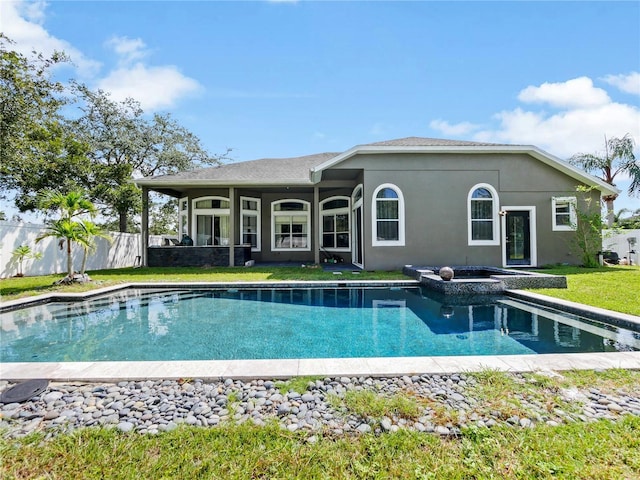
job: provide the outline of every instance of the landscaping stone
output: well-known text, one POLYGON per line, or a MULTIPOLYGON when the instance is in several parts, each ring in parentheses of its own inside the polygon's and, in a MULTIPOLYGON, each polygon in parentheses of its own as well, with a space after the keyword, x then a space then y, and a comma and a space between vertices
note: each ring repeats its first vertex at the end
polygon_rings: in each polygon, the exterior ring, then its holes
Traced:
MULTIPOLYGON (((292 391, 283 395, 275 389, 275 381, 242 381, 230 379, 207 382, 196 379, 190 382, 164 380, 158 381, 120 382, 116 384, 52 385, 45 392, 23 403, 0 404, 0 428, 7 437, 20 437, 37 430, 44 431, 47 437, 79 428, 95 426, 112 426, 121 431, 153 435, 172 430, 183 424, 210 429, 222 424, 251 422, 258 426, 277 420, 286 430, 314 432, 323 430, 334 435, 383 434, 404 429, 441 435, 459 435, 462 429, 473 426, 482 428, 505 424, 517 428, 535 428, 537 423, 553 426, 571 422, 589 422, 604 419, 615 420, 624 415, 640 415, 640 398, 628 394, 610 395, 595 389, 568 389, 561 392, 562 399, 580 410, 568 413, 558 406, 553 412, 547 411, 543 402, 518 395, 526 416, 504 416, 497 410, 487 412, 480 401, 472 397, 467 390, 477 382, 464 374, 448 375, 417 375, 387 378, 359 377, 326 378, 309 382, 302 393, 292 391), (426 399, 422 412, 414 419, 399 418, 392 415, 378 418, 356 415, 339 402, 347 392, 370 390, 382 395, 408 394, 413 397, 426 399), (450 412, 454 422, 438 419, 434 403, 450 412), (338 399, 329 401, 330 396, 338 399)), ((0 392, 14 386, 4 380, 0 385, 0 392)))

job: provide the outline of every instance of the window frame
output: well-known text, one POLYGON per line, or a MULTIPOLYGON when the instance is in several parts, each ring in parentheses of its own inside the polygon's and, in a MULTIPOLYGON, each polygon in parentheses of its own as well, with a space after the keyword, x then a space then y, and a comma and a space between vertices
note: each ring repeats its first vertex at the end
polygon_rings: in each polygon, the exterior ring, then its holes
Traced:
POLYGON ((178 200, 178 238, 180 241, 183 236, 189 234, 189 224, 188 220, 189 216, 188 207, 189 209, 188 201, 188 197, 183 197, 178 200))
POLYGON ((573 196, 564 196, 560 197, 552 197, 552 231, 576 231, 577 227, 577 212, 576 214, 577 197, 573 196), (557 223, 557 216, 558 214, 557 209, 559 205, 569 205, 569 212, 565 215, 569 215, 569 225, 561 225, 557 223))
POLYGON ((207 200, 221 200, 229 203, 229 198, 221 196, 205 196, 192 199, 192 208, 191 213, 192 221, 191 236, 194 242, 194 246, 229 246, 230 245, 231 231, 229 234, 226 245, 222 243, 222 239, 218 245, 216 245, 214 237, 215 232, 212 230, 211 235, 211 244, 201 244, 198 241, 197 226, 197 216, 212 216, 212 228, 215 229, 215 219, 216 217, 220 218, 227 217, 228 227, 230 227, 231 223, 230 213, 231 208, 196 208, 196 202, 207 200))
MULTIPOLYGON (((318 243, 322 249, 327 251, 344 252, 351 252, 351 196, 339 196, 329 197, 319 203, 320 212, 320 223, 318 243), (348 247, 325 247, 323 243, 324 241, 324 216, 334 216, 334 225, 338 225, 335 219, 335 215, 341 215, 346 213, 347 217, 347 229, 346 233, 348 238, 348 247), (346 207, 342 207, 330 209, 324 209, 325 204, 336 200, 344 200, 348 203, 346 207)), ((337 235, 344 232, 333 231, 332 233, 334 237, 334 245, 337 245, 337 235)))
MULTIPOLYGON (((311 233, 311 203, 308 201, 300 199, 283 199, 271 202, 271 251, 311 251, 311 242, 312 238, 311 233), (306 216, 306 247, 297 247, 293 246, 287 247, 276 247, 276 234, 283 235, 276 232, 276 216, 306 216), (283 203, 292 203, 290 202, 304 204, 307 208, 302 211, 279 211, 275 210, 276 205, 283 203)), ((291 239, 294 232, 290 231, 289 235, 291 239)), ((289 243, 293 245, 293 241, 289 243)))
MULTIPOLYGON (((492 185, 485 183, 480 183, 475 185, 469 190, 467 200, 467 214, 468 246, 496 246, 500 245, 499 202, 499 197, 497 191, 492 185), (492 239, 477 240, 473 239, 473 226, 474 220, 472 217, 472 201, 488 201, 483 199, 474 199, 473 195, 477 189, 485 189, 489 191, 492 196, 492 207, 491 211, 492 213, 491 219, 492 223, 492 239)), ((485 221, 489 219, 480 219, 485 221)))
POLYGON ((257 231, 255 232, 256 236, 256 247, 251 247, 252 252, 261 252, 261 198, 256 197, 240 196, 240 238, 242 242, 244 239, 244 216, 251 216, 256 217, 256 223, 257 231), (252 210, 243 208, 243 201, 249 201, 256 202, 257 206, 257 210, 252 210))
MULTIPOLYGON (((405 206, 403 193, 399 187, 390 183, 385 183, 378 186, 374 191, 372 197, 372 208, 371 212, 372 222, 372 247, 383 246, 405 246, 405 206), (394 240, 378 240, 378 222, 377 213, 378 193, 385 189, 391 189, 396 193, 398 205, 398 219, 396 220, 398 223, 398 239, 394 240)), ((380 199, 381 200, 389 201, 395 199, 380 199)), ((387 221, 390 219, 382 219, 379 221, 387 221)))

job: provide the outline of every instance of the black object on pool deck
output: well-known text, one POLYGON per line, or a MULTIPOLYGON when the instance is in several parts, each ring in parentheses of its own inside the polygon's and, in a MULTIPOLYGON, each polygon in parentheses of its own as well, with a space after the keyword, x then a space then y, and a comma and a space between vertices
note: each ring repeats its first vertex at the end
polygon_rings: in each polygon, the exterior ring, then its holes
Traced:
POLYGON ((41 393, 47 388, 49 381, 44 379, 33 379, 18 384, 3 392, 0 396, 0 403, 8 404, 11 403, 20 403, 28 400, 41 393))

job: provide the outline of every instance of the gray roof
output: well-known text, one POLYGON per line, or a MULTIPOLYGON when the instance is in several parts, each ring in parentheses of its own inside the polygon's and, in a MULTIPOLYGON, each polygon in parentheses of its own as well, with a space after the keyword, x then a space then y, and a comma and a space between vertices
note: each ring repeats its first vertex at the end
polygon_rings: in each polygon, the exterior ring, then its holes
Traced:
POLYGON ((288 158, 270 158, 226 164, 214 167, 203 168, 181 172, 171 175, 159 176, 137 180, 137 184, 152 186, 156 184, 194 184, 206 182, 237 184, 311 184, 309 172, 314 167, 338 155, 338 153, 321 153, 307 156, 288 158))
POLYGON ((468 141, 443 139, 416 137, 408 137, 404 138, 379 142, 362 145, 360 146, 385 146, 383 147, 392 146, 415 147, 424 146, 493 146, 504 145, 506 144, 487 143, 468 141))
MULTIPOLYGON (((311 184, 310 174, 311 170, 342 154, 344 152, 323 153, 291 158, 269 158, 225 164, 220 166, 196 169, 175 174, 136 180, 138 184, 148 186, 173 184, 178 185, 193 184, 211 182, 217 184, 267 184, 276 185, 311 184)), ((374 143, 353 147, 408 147, 459 146, 494 146, 499 144, 416 137, 405 138, 374 143)))

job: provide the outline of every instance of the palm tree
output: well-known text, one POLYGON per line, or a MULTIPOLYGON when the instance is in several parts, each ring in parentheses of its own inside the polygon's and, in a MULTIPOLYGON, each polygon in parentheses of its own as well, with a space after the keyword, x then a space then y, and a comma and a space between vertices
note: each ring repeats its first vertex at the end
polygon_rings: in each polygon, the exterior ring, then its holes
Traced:
POLYGON ((32 251, 28 245, 21 245, 15 249, 12 253, 12 257, 17 260, 18 264, 18 268, 17 277, 24 277, 23 266, 24 260, 29 259, 40 259, 44 255, 40 252, 36 252, 32 251))
POLYGON ((72 191, 66 194, 55 191, 44 191, 40 197, 40 208, 48 210, 57 210, 60 214, 60 219, 49 221, 47 225, 48 230, 37 238, 36 242, 40 241, 44 238, 53 236, 57 238, 61 238, 66 239, 67 263, 67 276, 62 282, 73 282, 74 272, 72 258, 72 246, 73 242, 79 243, 84 248, 89 248, 90 242, 81 221, 75 220, 79 217, 87 214, 93 216, 97 210, 91 201, 87 199, 82 191, 72 191))
POLYGON ((94 216, 97 210, 93 203, 85 197, 85 193, 79 190, 72 191, 66 194, 63 194, 57 191, 48 190, 41 193, 39 203, 40 208, 47 210, 59 210, 61 214, 61 218, 65 218, 70 219, 87 214, 94 216))
POLYGON ((36 238, 36 243, 48 237, 52 237, 66 239, 67 263, 67 277, 63 281, 73 281, 74 271, 72 261, 72 243, 76 242, 82 245, 87 243, 83 228, 80 223, 66 218, 62 218, 48 223, 47 230, 36 238))
MULTIPOLYGON (((615 187, 614 179, 618 174, 625 173, 631 177, 631 183, 628 190, 630 196, 640 191, 640 164, 633 153, 634 147, 634 139, 627 133, 623 138, 615 138, 605 139, 605 149, 604 153, 589 154, 581 153, 572 156, 569 161, 573 164, 599 176, 602 180, 615 187)), ((618 195, 607 195, 603 197, 607 207, 607 225, 611 228, 614 222, 614 202, 618 195)))
POLYGON ((80 222, 82 228, 85 241, 82 243, 83 251, 83 256, 80 274, 84 277, 86 268, 86 262, 89 250, 93 251, 96 247, 95 238, 103 238, 111 242, 112 240, 108 233, 89 220, 84 220, 80 222))

